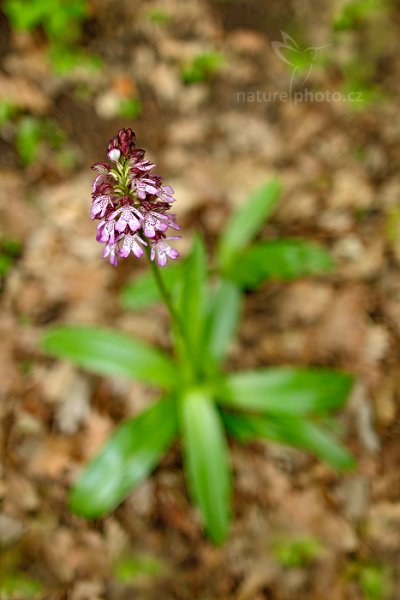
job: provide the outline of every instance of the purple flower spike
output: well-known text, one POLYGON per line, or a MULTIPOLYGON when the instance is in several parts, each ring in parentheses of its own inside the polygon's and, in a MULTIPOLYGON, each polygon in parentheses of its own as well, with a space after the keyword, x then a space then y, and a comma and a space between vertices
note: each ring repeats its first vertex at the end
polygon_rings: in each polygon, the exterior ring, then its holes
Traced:
POLYGON ((114 267, 118 264, 118 257, 125 258, 131 254, 140 259, 144 252, 144 246, 150 245, 151 261, 156 259, 159 266, 165 266, 168 258, 175 260, 179 255, 178 251, 168 244, 167 240, 179 239, 179 237, 167 237, 167 230, 171 228, 176 230, 180 228, 175 219, 175 215, 167 214, 174 199, 174 190, 170 185, 162 185, 162 177, 152 172, 155 164, 146 159, 144 150, 137 147, 135 143, 136 137, 131 128, 119 130, 118 134, 108 143, 107 152, 108 159, 116 164, 112 167, 106 162, 97 162, 92 167, 97 173, 93 184, 92 195, 91 218, 100 221, 97 227, 97 241, 104 244, 103 258, 107 258, 114 267))

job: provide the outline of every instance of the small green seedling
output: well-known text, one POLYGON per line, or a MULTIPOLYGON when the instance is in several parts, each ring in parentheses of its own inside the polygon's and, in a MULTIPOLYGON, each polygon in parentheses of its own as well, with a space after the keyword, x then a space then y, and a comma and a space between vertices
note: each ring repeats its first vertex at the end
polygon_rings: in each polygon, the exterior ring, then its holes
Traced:
POLYGON ((22 245, 20 241, 14 238, 8 237, 0 241, 0 278, 5 277, 12 267, 14 260, 18 258, 21 253, 22 249, 22 245))
POLYGON ((146 16, 149 21, 155 24, 162 26, 168 26, 171 22, 171 15, 165 10, 161 8, 154 8, 146 12, 146 16))
POLYGON ((290 568, 303 567, 307 566, 320 556, 322 550, 322 546, 317 539, 310 537, 300 537, 302 538, 290 539, 277 539, 272 545, 272 553, 278 563, 285 568, 290 568))
POLYGON ((115 564, 114 569, 115 578, 121 583, 128 584, 140 578, 155 578, 162 574, 165 569, 164 565, 157 559, 151 556, 145 555, 137 555, 133 556, 123 556, 119 558, 115 564))
POLYGON ((212 79, 216 74, 220 72, 224 64, 224 57, 222 53, 215 51, 210 51, 199 54, 188 63, 181 68, 181 79, 186 84, 190 84, 206 82, 212 79))
POLYGON ((118 112, 119 116, 123 118, 135 120, 135 119, 139 118, 142 112, 142 104, 139 97, 134 97, 132 98, 128 98, 122 99, 119 108, 118 112))

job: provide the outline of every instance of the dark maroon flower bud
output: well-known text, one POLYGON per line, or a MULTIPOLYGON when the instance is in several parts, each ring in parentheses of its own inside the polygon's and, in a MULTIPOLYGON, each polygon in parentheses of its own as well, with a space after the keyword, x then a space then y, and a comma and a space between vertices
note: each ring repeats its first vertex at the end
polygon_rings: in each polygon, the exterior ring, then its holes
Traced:
POLYGON ((118 133, 119 146, 124 156, 127 157, 134 151, 135 147, 135 143, 136 137, 132 129, 128 128, 126 129, 121 129, 118 133))

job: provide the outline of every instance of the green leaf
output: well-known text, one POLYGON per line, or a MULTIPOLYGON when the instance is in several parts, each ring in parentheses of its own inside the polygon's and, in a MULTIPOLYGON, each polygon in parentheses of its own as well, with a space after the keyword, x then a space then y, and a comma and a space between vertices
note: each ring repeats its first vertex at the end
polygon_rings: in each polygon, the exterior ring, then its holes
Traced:
POLYGON ((229 523, 231 482, 229 462, 226 442, 219 414, 212 400, 208 394, 200 390, 193 390, 182 399, 181 410, 181 423, 184 449, 185 469, 187 474, 189 487, 194 500, 201 512, 207 532, 215 544, 223 542, 227 535, 229 523))
POLYGON ((227 274, 230 279, 242 287, 249 289, 256 287, 268 278, 287 280, 307 275, 329 272, 333 267, 334 263, 329 253, 323 248, 315 244, 298 240, 280 239, 282 240, 260 242, 247 249, 242 255, 238 257, 234 264, 227 274))
POLYGON ((213 360, 218 363, 224 358, 229 345, 233 337, 240 318, 241 306, 241 293, 237 286, 227 281, 222 280, 218 282, 217 287, 212 297, 211 302, 210 311, 207 319, 206 328, 205 355, 206 361, 213 360))
POLYGON ((205 316, 206 302, 207 265, 204 244, 200 237, 195 237, 191 253, 186 261, 184 272, 184 277, 181 302, 181 313, 187 326, 187 332, 190 344, 195 356, 200 352, 203 339, 203 332, 205 316))
POLYGON ((97 518, 111 511, 129 494, 130 490, 147 477, 155 467, 172 442, 177 432, 178 424, 176 404, 172 398, 159 400, 155 405, 133 418, 123 423, 114 433, 101 451, 88 465, 72 490, 70 497, 70 506, 72 511, 87 518, 97 518))
POLYGON ((353 456, 324 429, 308 420, 286 416, 246 415, 230 413, 223 411, 223 421, 229 432, 243 442, 255 439, 266 439, 305 450, 324 460, 337 470, 344 470, 353 468, 355 464, 353 456))
MULTIPOLYGON (((151 272, 148 271, 136 277, 134 281, 127 284, 122 291, 121 300, 124 308, 134 310, 141 310, 161 300, 159 289, 151 272)), ((183 263, 170 264, 167 269, 162 270, 162 278, 165 285, 169 292, 173 293, 173 288, 181 283, 183 275, 183 263)))
POLYGON ((259 411, 277 414, 298 415, 325 415, 330 411, 339 409, 344 405, 352 386, 353 380, 351 376, 342 372, 324 369, 294 368, 269 368, 264 370, 250 371, 245 371, 230 375, 221 382, 216 393, 220 402, 234 408, 259 411))
POLYGON ((262 228, 265 224, 266 219, 271 215, 277 204, 280 196, 281 186, 277 179, 273 179, 256 190, 246 203, 239 207, 234 213, 228 222, 221 236, 218 249, 218 256, 219 262, 223 269, 229 267, 251 240, 262 228))
POLYGON ((101 375, 110 375, 125 376, 164 387, 174 387, 177 383, 177 372, 171 360, 161 352, 135 339, 115 331, 93 327, 78 327, 60 326, 47 331, 42 341, 42 345, 45 351, 55 356, 71 360, 76 364, 101 375))

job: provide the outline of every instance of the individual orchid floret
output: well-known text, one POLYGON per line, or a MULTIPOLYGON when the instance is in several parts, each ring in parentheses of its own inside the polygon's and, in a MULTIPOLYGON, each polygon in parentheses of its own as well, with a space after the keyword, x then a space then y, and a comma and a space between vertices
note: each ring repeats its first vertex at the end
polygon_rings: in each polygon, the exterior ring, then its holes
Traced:
POLYGON ((103 218, 109 206, 113 206, 113 204, 110 196, 106 195, 101 195, 94 198, 92 205, 91 212, 91 219, 99 218, 103 218))
POLYGON ((103 243, 109 243, 114 244, 116 240, 115 225, 115 221, 113 220, 110 221, 102 220, 97 227, 97 233, 96 240, 103 243))
POLYGON ((176 240, 180 239, 180 236, 169 236, 171 237, 166 237, 152 244, 150 257, 153 262, 157 258, 157 263, 160 267, 164 267, 167 263, 167 257, 173 260, 177 259, 179 256, 179 252, 174 248, 169 245, 166 240, 176 240))
POLYGON ((160 190, 162 190, 158 194, 159 199, 165 202, 172 203, 176 200, 173 196, 174 194, 174 190, 172 186, 168 185, 165 186, 161 186, 160 190))
POLYGON ((151 211, 144 215, 143 224, 143 228, 145 236, 149 238, 154 238, 158 232, 165 233, 169 227, 169 220, 167 216, 153 211, 151 211))
POLYGON ((166 266, 168 258, 175 260, 179 255, 178 251, 168 244, 167 240, 179 239, 179 237, 168 237, 168 228, 180 230, 174 215, 168 213, 171 205, 174 201, 174 190, 170 185, 162 185, 162 177, 154 172, 155 164, 145 158, 145 151, 135 145, 136 136, 131 128, 121 129, 115 137, 110 140, 107 149, 107 156, 114 165, 101 161, 94 164, 92 168, 97 174, 93 184, 92 193, 91 218, 100 221, 97 227, 96 240, 105 245, 102 253, 115 267, 118 263, 118 257, 125 258, 132 254, 139 259, 147 250, 152 261, 156 259, 159 266, 166 266))
POLYGON ((98 171, 98 173, 102 175, 106 175, 109 173, 110 169, 110 165, 109 165, 106 163, 101 161, 92 165, 92 169, 98 171))
POLYGON ((120 257, 126 258, 131 252, 138 258, 142 258, 140 257, 145 253, 141 245, 147 246, 147 243, 143 240, 136 234, 132 235, 130 234, 125 235, 122 244, 118 251, 120 257))
POLYGON ((123 232, 127 230, 127 227, 133 233, 140 229, 141 225, 141 220, 143 217, 139 210, 133 206, 126 203, 121 207, 114 211, 110 216, 110 220, 114 219, 118 216, 119 217, 116 222, 115 229, 119 232, 123 232))
POLYGON ((114 266, 118 266, 118 260, 117 256, 118 248, 117 243, 112 243, 114 244, 106 244, 103 249, 102 254, 103 258, 109 258, 109 262, 114 266))
POLYGON ((158 188, 154 185, 154 181, 151 178, 143 177, 142 178, 133 180, 131 186, 133 191, 136 191, 137 195, 140 200, 145 200, 148 195, 158 195, 158 188))

